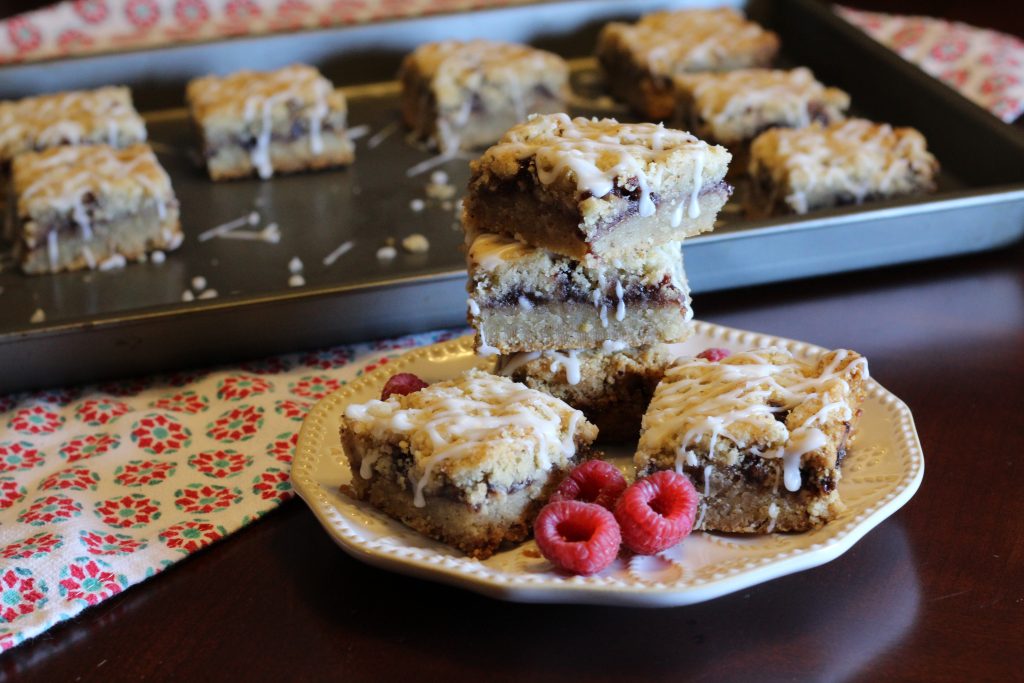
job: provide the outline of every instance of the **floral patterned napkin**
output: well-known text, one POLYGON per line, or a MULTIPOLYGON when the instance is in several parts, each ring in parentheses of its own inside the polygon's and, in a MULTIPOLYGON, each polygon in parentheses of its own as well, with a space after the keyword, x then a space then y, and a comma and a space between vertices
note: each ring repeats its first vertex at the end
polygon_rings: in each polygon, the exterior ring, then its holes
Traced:
POLYGON ((943 81, 1009 124, 1024 112, 1024 41, 1014 36, 961 23, 928 17, 891 15, 837 7, 839 15, 929 74, 943 81))
POLYGON ((193 552, 245 526, 291 497, 290 464, 302 419, 313 403, 351 380, 394 359, 408 349, 458 336, 462 331, 441 331, 374 343, 333 347, 322 351, 281 356, 225 368, 184 372, 92 386, 0 397, 0 652, 158 573, 193 552))

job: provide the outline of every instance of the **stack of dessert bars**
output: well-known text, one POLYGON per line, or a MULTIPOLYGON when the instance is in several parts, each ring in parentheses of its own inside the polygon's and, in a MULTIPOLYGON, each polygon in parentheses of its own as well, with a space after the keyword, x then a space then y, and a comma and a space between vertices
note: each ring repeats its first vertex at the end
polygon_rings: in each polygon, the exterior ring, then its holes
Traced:
POLYGON ((724 179, 731 156, 723 147, 710 145, 685 132, 650 123, 626 124, 610 119, 571 118, 565 114, 535 115, 510 130, 470 166, 472 173, 463 213, 469 280, 468 318, 476 333, 476 352, 482 355, 498 355, 499 372, 567 401, 599 426, 603 441, 636 438, 644 410, 672 355, 666 345, 686 339, 690 332, 692 314, 681 249, 682 239, 713 229, 716 216, 733 191, 724 179))

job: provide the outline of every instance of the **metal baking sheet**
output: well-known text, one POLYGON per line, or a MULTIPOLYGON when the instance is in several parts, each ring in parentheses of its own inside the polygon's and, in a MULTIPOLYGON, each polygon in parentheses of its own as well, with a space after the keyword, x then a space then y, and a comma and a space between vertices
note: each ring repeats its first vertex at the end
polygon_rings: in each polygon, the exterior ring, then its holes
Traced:
MULTIPOLYGON (((431 155, 407 143, 399 130, 371 148, 370 138, 397 122, 394 74, 401 57, 419 43, 435 39, 481 37, 530 42, 575 59, 589 54, 600 26, 611 18, 632 18, 657 8, 691 6, 689 2, 563 2, 117 54, 0 69, 0 98, 112 83, 131 84, 155 146, 181 200, 185 244, 162 264, 132 264, 122 270, 27 277, 8 267, 0 277, 0 391, 73 383, 244 358, 464 323, 464 275, 456 202, 469 175, 465 158, 439 165, 456 193, 452 198, 432 197, 431 172, 409 177, 405 172, 431 155), (350 125, 368 130, 357 142, 357 163, 346 170, 212 184, 194 159, 195 138, 182 105, 184 82, 197 75, 245 68, 272 68, 296 61, 314 64, 350 94, 350 125), (216 239, 198 242, 200 232, 254 211, 280 228, 280 243, 216 239), (375 255, 381 245, 415 233, 428 237, 430 250, 381 262, 375 255), (219 293, 215 299, 181 301, 197 277, 219 293), (303 262, 304 287, 289 287, 289 262, 296 257, 303 262), (352 247, 331 264, 323 262, 328 254, 347 242, 352 247), (30 322, 37 309, 46 313, 44 322, 30 322)), ((752 222, 726 211, 716 232, 688 240, 683 248, 694 293, 995 248, 1018 240, 1024 232, 1024 141, 1020 134, 873 42, 813 0, 765 0, 747 5, 749 15, 780 33, 785 63, 810 65, 821 79, 850 91, 858 114, 922 129, 943 167, 939 193, 930 197, 752 222)), ((595 87, 595 73, 585 60, 576 59, 573 78, 582 93, 595 87)))

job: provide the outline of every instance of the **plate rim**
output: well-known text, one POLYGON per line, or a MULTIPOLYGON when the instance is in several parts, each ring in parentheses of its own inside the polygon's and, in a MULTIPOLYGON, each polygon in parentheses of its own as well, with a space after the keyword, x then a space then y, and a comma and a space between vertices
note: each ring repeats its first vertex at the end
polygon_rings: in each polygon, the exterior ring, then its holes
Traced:
MULTIPOLYGON (((315 467, 327 451, 317 425, 344 397, 374 384, 383 384, 386 378, 410 364, 462 354, 472 349, 472 336, 465 336, 412 349, 393 361, 362 376, 320 399, 309 411, 301 426, 291 468, 291 482, 296 493, 303 499, 332 539, 349 555, 372 566, 419 578, 451 585, 502 600, 529 603, 561 603, 655 607, 683 606, 700 603, 778 578, 826 564, 842 555, 873 529, 905 505, 918 492, 925 472, 924 456, 911 411, 905 403, 872 378, 867 381, 867 394, 878 398, 898 420, 894 425, 888 417, 885 422, 896 429, 902 452, 889 456, 906 455, 910 467, 890 491, 833 535, 807 547, 784 550, 767 556, 754 567, 731 571, 699 585, 681 587, 658 582, 639 586, 624 581, 596 584, 588 583, 589 577, 560 577, 557 584, 542 580, 511 584, 502 571, 489 569, 483 563, 467 558, 428 561, 403 552, 401 546, 370 548, 368 542, 355 539, 355 531, 339 528, 339 523, 351 528, 352 524, 314 478, 315 467)), ((780 346, 800 357, 827 351, 823 347, 800 341, 695 320, 693 334, 756 347, 780 346)), ((488 358, 479 358, 478 365, 486 366, 488 358)))

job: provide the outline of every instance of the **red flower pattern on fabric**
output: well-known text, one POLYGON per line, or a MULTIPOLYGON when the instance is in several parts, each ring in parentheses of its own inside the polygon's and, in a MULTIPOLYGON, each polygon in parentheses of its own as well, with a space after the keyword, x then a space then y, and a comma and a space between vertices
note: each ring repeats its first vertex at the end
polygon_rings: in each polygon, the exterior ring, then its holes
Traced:
POLYGON ((35 500, 27 509, 22 511, 18 518, 18 522, 39 526, 64 522, 81 515, 82 505, 69 497, 61 494, 55 494, 35 500))
POLYGON ((85 468, 79 467, 73 467, 56 472, 44 479, 39 486, 39 490, 96 490, 100 480, 99 475, 85 468))
POLYGON ((234 401, 273 391, 273 385, 268 381, 258 376, 246 375, 234 375, 223 380, 218 384, 217 397, 222 400, 234 401))
POLYGON ((120 447, 120 438, 114 434, 98 433, 74 438, 62 444, 59 451, 60 457, 66 459, 69 463, 102 455, 120 447))
POLYGON ((122 486, 133 487, 158 484, 173 476, 178 464, 172 461, 150 460, 135 460, 117 467, 114 473, 114 482, 122 486))
POLYGON ((275 468, 270 468, 256 477, 253 481, 253 493, 257 494, 264 500, 273 500, 277 502, 282 502, 294 496, 288 472, 275 468))
POLYGON ((313 375, 300 378, 300 380, 289 385, 289 391, 293 394, 308 399, 318 400, 338 390, 345 384, 344 380, 326 375, 313 375))
POLYGON ((22 434, 35 435, 41 435, 53 433, 62 426, 65 420, 59 413, 48 410, 41 405, 34 406, 17 411, 8 424, 9 428, 22 434))
POLYGON ((83 402, 76 408, 75 414, 78 419, 90 426, 102 426, 108 424, 117 418, 127 413, 130 409, 128 405, 122 402, 109 399, 91 399, 83 402))
POLYGON ((195 391, 190 390, 182 392, 154 401, 150 404, 151 408, 176 412, 181 412, 189 414, 196 414, 205 411, 209 408, 209 400, 204 396, 196 393, 195 391))
POLYGON ((267 454, 279 461, 288 464, 292 462, 294 451, 297 444, 298 436, 298 432, 285 432, 276 436, 267 446, 267 454))
POLYGON ((275 402, 275 412, 289 419, 297 422, 301 422, 312 405, 310 403, 285 399, 286 400, 279 400, 275 402))
POLYGON ((97 555, 127 555, 147 547, 147 543, 124 534, 91 531, 84 530, 80 532, 79 540, 90 554, 97 555))
POLYGON ((44 463, 43 455, 28 441, 10 441, 0 442, 0 472, 7 472, 31 469, 44 463))
POLYGON ((174 525, 160 532, 158 536, 165 544, 169 548, 181 550, 188 554, 194 552, 225 536, 227 532, 224 527, 200 520, 193 520, 174 525))
POLYGON ((172 453, 191 444, 191 431, 175 419, 163 414, 155 413, 145 416, 136 422, 130 435, 132 442, 147 452, 156 455, 172 453))
POLYGON ((23 500, 27 493, 26 487, 22 485, 13 477, 0 477, 0 511, 8 509, 14 506, 23 500))
POLYGON ((44 581, 37 580, 32 572, 26 568, 15 567, 0 571, 0 621, 10 623, 41 608, 46 602, 48 589, 44 581))
POLYGON ((50 532, 40 532, 28 538, 10 544, 0 549, 0 557, 7 559, 36 559, 47 555, 54 550, 63 546, 63 536, 50 532))
POLYGON ((216 485, 192 484, 186 488, 175 491, 175 504, 178 509, 192 514, 208 514, 225 509, 242 500, 242 493, 240 489, 216 485))
POLYGON ((82 557, 76 559, 61 570, 58 587, 61 597, 67 602, 79 601, 86 605, 93 605, 118 593, 128 585, 126 577, 111 570, 110 565, 94 558, 82 557))
POLYGON ((98 502, 95 506, 95 512, 102 522, 110 526, 118 528, 141 528, 160 517, 159 504, 150 498, 138 493, 133 493, 98 502))
POLYGON ((209 451, 192 455, 188 460, 189 466, 210 477, 221 479, 235 476, 249 467, 253 461, 252 456, 237 452, 229 449, 209 451))
POLYGON ((218 441, 228 443, 247 441, 256 435, 263 423, 263 408, 255 405, 243 405, 223 413, 218 419, 208 424, 206 432, 207 436, 218 441))

